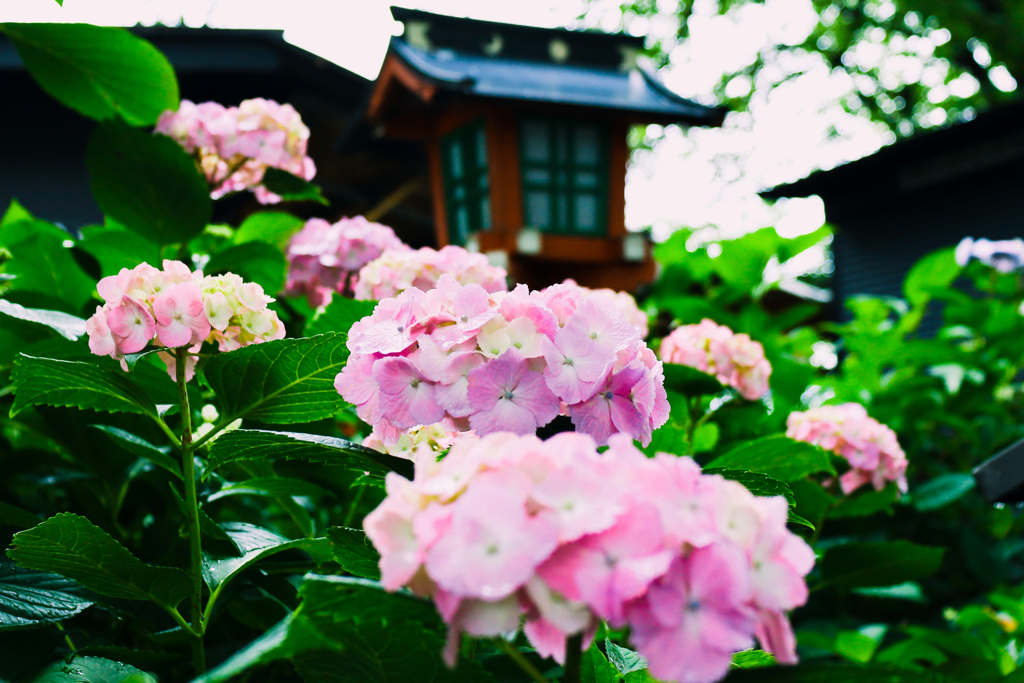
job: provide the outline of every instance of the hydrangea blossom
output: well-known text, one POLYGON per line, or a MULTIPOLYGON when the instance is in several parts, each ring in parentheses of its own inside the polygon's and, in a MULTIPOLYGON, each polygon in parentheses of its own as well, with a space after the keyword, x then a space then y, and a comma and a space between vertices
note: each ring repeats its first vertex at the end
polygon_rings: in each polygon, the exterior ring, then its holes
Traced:
POLYGON ((746 334, 735 334, 726 326, 717 324, 708 318, 698 324, 681 326, 663 339, 660 349, 660 357, 664 362, 689 366, 716 377, 722 383, 736 388, 741 395, 749 400, 757 400, 769 391, 768 380, 772 370, 771 365, 765 357, 762 344, 753 340, 746 334))
POLYGON ((478 284, 488 293, 507 291, 505 269, 490 264, 485 255, 468 251, 460 246, 448 245, 437 251, 426 246, 417 250, 403 249, 390 249, 361 268, 353 286, 355 298, 361 300, 381 300, 394 297, 406 290, 414 287, 426 291, 434 288, 442 275, 449 274, 460 284, 478 284))
POLYGON ((480 637, 514 633, 524 621, 524 633, 540 654, 564 662, 567 637, 581 632, 589 642, 602 618, 614 628, 630 627, 634 646, 648 659, 651 674, 661 680, 709 683, 727 675, 733 653, 753 646, 755 638, 782 663, 796 663, 795 639, 786 614, 807 600, 805 578, 816 560, 810 546, 786 528, 788 505, 783 497, 757 498, 739 483, 703 473, 693 459, 661 453, 649 459, 625 435, 612 436, 608 452, 598 454, 594 440, 583 434, 561 433, 544 442, 536 437, 503 433, 480 437, 462 436, 443 459, 428 451, 417 452, 412 482, 392 472, 386 477, 387 498, 363 520, 366 533, 380 553, 381 583, 392 592, 406 586, 419 595, 432 597, 450 632, 444 658, 452 666, 458 654, 461 632, 480 637))
MULTIPOLYGON (((86 322, 90 350, 97 355, 109 355, 123 361, 124 355, 140 352, 149 345, 170 348, 188 347, 191 353, 197 353, 204 342, 216 343, 221 351, 229 351, 247 345, 284 337, 285 330, 277 315, 268 305, 273 299, 265 295, 260 284, 243 281, 237 274, 205 276, 199 271, 193 272, 181 261, 164 260, 162 270, 144 263, 98 281, 97 290, 105 302, 86 322)), ((174 379, 176 359, 171 353, 159 352, 174 379)), ((190 379, 194 372, 196 357, 190 354, 185 375, 190 379)))
POLYGON ((642 338, 646 338, 649 332, 649 323, 647 314, 640 309, 635 298, 627 292, 614 290, 609 288, 592 289, 579 285, 572 279, 567 279, 561 284, 577 287, 584 298, 596 298, 599 304, 603 306, 610 306, 619 310, 638 331, 642 338))
POLYGON ((511 292, 488 292, 478 284, 460 285, 450 273, 440 276, 435 289, 424 292, 414 287, 379 303, 373 313, 352 326, 347 343, 352 355, 334 384, 344 398, 356 406, 360 418, 384 431, 403 430, 446 420, 463 430, 471 429, 482 435, 497 432, 533 433, 561 414, 568 415, 578 430, 587 432, 603 445, 611 434, 623 431, 647 445, 653 431, 667 420, 668 408, 661 363, 622 314, 591 299, 564 297, 558 292, 532 292, 523 284, 511 292))
POLYGON ((238 107, 225 107, 215 102, 197 104, 184 99, 177 111, 165 111, 158 119, 155 132, 171 137, 195 158, 211 189, 211 197, 217 198, 232 192, 251 190, 261 204, 281 202, 281 197, 267 190, 261 183, 267 168, 277 168, 307 180, 313 179, 316 171, 313 161, 306 155, 309 132, 297 111, 290 105, 260 98, 243 101, 238 107))
POLYGON ((475 436, 473 432, 462 432, 449 423, 441 422, 433 424, 420 426, 404 431, 391 430, 390 432, 379 426, 363 441, 363 445, 383 453, 411 460, 430 456, 437 457, 445 453, 461 436, 471 437, 475 436))
POLYGON ((967 236, 957 246, 955 252, 955 260, 962 268, 973 260, 977 260, 989 266, 1002 273, 1008 273, 1021 269, 1024 265, 1024 240, 1020 239, 991 241, 983 238, 976 240, 967 236))
POLYGON ((287 251, 289 266, 285 294, 291 296, 305 296, 311 306, 318 307, 329 302, 333 293, 350 291, 355 275, 363 266, 379 257, 387 250, 399 252, 412 250, 398 238, 390 227, 369 221, 361 216, 344 218, 333 224, 319 218, 313 218, 307 221, 302 229, 291 238, 287 251))
POLYGON ((791 413, 787 420, 787 437, 818 445, 843 457, 852 468, 840 477, 841 488, 846 495, 865 484, 871 483, 876 490, 882 490, 889 481, 895 482, 901 491, 906 492, 907 484, 905 475, 907 460, 893 430, 868 416, 866 409, 858 403, 847 403, 838 405, 828 405, 802 412, 791 413))

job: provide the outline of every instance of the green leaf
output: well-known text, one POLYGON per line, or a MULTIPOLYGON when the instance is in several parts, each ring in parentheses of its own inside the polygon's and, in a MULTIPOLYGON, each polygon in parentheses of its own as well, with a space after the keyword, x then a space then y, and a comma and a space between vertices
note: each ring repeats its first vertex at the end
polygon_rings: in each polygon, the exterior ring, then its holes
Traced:
POLYGON ((222 526, 234 544, 242 553, 241 557, 217 558, 204 552, 203 565, 203 577, 209 587, 213 589, 221 585, 265 557, 289 550, 302 550, 310 553, 316 558, 326 559, 330 557, 330 543, 326 538, 290 540, 256 526, 243 523, 227 523, 222 526))
POLYGON ((39 524, 41 520, 35 515, 12 505, 0 501, 0 525, 8 526, 23 529, 30 528, 39 524))
POLYGON ((329 527, 327 531, 327 537, 330 541, 335 561, 348 573, 360 577, 377 580, 380 578, 379 562, 380 558, 379 554, 369 541, 363 531, 342 527, 329 527))
POLYGON ((334 385, 335 376, 341 371, 349 355, 342 335, 332 334, 300 339, 284 339, 257 344, 213 356, 206 364, 204 372, 207 381, 216 393, 221 405, 220 413, 223 419, 247 418, 277 424, 307 422, 334 416, 344 404, 334 385))
POLYGON ((223 433, 211 445, 209 456, 209 469, 213 470, 229 462, 248 460, 299 459, 344 467, 350 470, 361 472, 367 471, 382 476, 389 471, 394 471, 410 479, 414 475, 412 461, 393 457, 355 443, 332 437, 301 433, 238 429, 223 433))
POLYGON ((62 575, 102 595, 133 600, 149 600, 166 607, 174 607, 192 591, 191 581, 185 572, 176 568, 155 566, 144 564, 108 534, 85 518, 71 513, 59 513, 31 529, 16 534, 7 555, 23 567, 62 575))
POLYGON ((82 269, 74 259, 71 249, 64 245, 72 239, 70 235, 53 224, 39 220, 28 220, 6 225, 0 235, 0 246, 4 246, 11 252, 11 259, 4 264, 5 273, 14 278, 10 283, 10 290, 39 293, 68 304, 67 311, 79 312, 90 299, 96 283, 82 269))
POLYGON ((287 264, 281 251, 268 243, 253 241, 228 248, 214 255, 203 269, 204 273, 213 275, 231 272, 240 275, 244 280, 259 283, 268 295, 275 295, 284 289, 287 264))
POLYGON ((240 244, 252 242, 265 242, 273 245, 283 252, 286 249, 292 235, 303 227, 305 221, 286 212, 272 211, 261 211, 248 216, 236 231, 233 239, 236 244, 240 244))
POLYGON ((891 513, 892 506, 897 502, 898 490, 894 484, 890 484, 880 491, 866 488, 848 497, 844 497, 828 514, 828 518, 847 518, 868 516, 880 512, 891 513))
POLYGON ((732 658, 732 666, 740 669, 755 668, 774 665, 776 661, 774 656, 770 653, 762 650, 749 649, 735 653, 732 658))
POLYGON ((926 578, 937 571, 942 563, 944 549, 923 546, 905 541, 872 543, 853 543, 836 546, 828 550, 820 564, 822 575, 821 581, 814 589, 819 589, 827 586, 843 588, 890 586, 894 584, 926 578))
POLYGON ((975 479, 970 473, 954 473, 938 477, 913 490, 912 495, 912 501, 915 508, 922 512, 938 509, 957 500, 967 493, 975 488, 975 479))
POLYGON ((790 504, 794 503, 792 493, 788 486, 784 483, 764 474, 735 469, 711 468, 704 468, 702 473, 711 475, 716 474, 720 475, 726 479, 736 481, 742 484, 755 495, 765 497, 784 496, 790 504))
POLYGON ((266 189, 280 196, 284 201, 313 201, 329 207, 328 199, 324 198, 319 187, 299 177, 285 171, 271 167, 266 170, 262 183, 266 189))
POLYGON ((946 288, 953 283, 963 270, 955 261, 955 247, 948 247, 931 253, 916 262, 909 272, 904 282, 904 294, 910 303, 917 306, 927 303, 935 291, 946 288))
POLYGON ((56 574, 40 572, 21 568, 10 562, 0 561, 0 630, 15 627, 21 627, 62 621, 81 612, 94 603, 80 596, 81 588, 72 581, 56 574))
POLYGON ((90 425, 107 435, 110 439, 130 453, 138 457, 146 459, 174 474, 179 479, 183 478, 178 461, 172 456, 170 447, 158 447, 135 435, 115 427, 104 425, 90 425))
POLYGON ((160 249, 158 245, 136 232, 118 225, 112 226, 88 226, 82 229, 83 238, 77 245, 99 261, 102 277, 117 275, 122 268, 132 269, 141 263, 147 263, 155 267, 161 267, 160 249))
POLYGON ((319 310, 307 326, 306 333, 310 336, 332 332, 348 333, 354 323, 372 314, 377 302, 371 301, 360 301, 339 296, 334 296, 328 305, 319 310))
POLYGON ((795 666, 775 666, 733 670, 723 683, 954 683, 954 681, 939 674, 928 671, 910 669, 896 666, 845 664, 831 664, 806 663, 795 666))
POLYGON ((609 662, 611 662, 621 675, 625 675, 631 672, 647 668, 647 660, 636 652, 617 645, 607 638, 605 640, 605 650, 609 662))
POLYGON ((717 444, 719 438, 720 432, 718 425, 712 422, 706 422, 698 427, 694 432, 692 449, 694 453, 704 453, 712 451, 717 444))
POLYGON ((6 227, 22 221, 33 220, 32 214, 22 205, 17 200, 12 199, 10 204, 0 219, 0 232, 6 227))
POLYGON ((773 435, 740 445, 712 461, 709 466, 715 468, 741 469, 766 474, 781 481, 795 481, 817 472, 835 473, 829 453, 817 446, 789 438, 783 435, 773 435))
POLYGON ((124 29, 80 24, 49 23, 45 24, 0 24, 0 32, 6 33, 14 45, 26 68, 45 91, 63 104, 90 118, 104 120, 119 116, 131 124, 141 126, 154 124, 162 111, 178 109, 179 93, 173 69, 165 57, 149 43, 124 29))
POLYGON ((714 395, 722 392, 725 388, 714 376, 688 366, 669 363, 663 363, 665 378, 665 388, 677 391, 682 394, 689 397, 704 395, 714 395))
POLYGON ((813 522, 820 521, 834 500, 820 483, 806 479, 788 483, 796 501, 794 512, 813 522))
POLYGON ((112 413, 123 412, 156 416, 156 406, 150 398, 123 373, 110 371, 89 363, 32 357, 21 354, 15 361, 12 377, 15 398, 11 411, 12 417, 29 406, 36 405, 66 406, 112 413))
POLYGON ((85 320, 59 311, 26 308, 6 300, 0 299, 0 312, 14 318, 44 325, 54 330, 66 339, 74 341, 85 334, 85 320))
POLYGON ((191 683, 222 683, 255 666, 288 657, 303 649, 329 646, 323 636, 302 617, 297 618, 290 612, 284 619, 215 668, 194 679, 191 683))
POLYGON ((186 242, 202 232, 212 215, 212 202, 206 180, 199 172, 193 159, 171 138, 132 128, 120 121, 110 121, 99 125, 89 138, 86 155, 92 192, 97 203, 105 214, 148 240, 160 245, 186 242))
POLYGON ((129 665, 102 658, 85 656, 75 658, 69 662, 58 662, 49 666, 32 679, 29 683, 157 683, 156 679, 149 674, 129 665))
MULTIPOLYGON (((228 542, 229 546, 234 547, 233 543, 227 533, 200 507, 198 511, 201 534, 203 537, 216 541, 223 541, 228 542)), ((171 481, 168 484, 183 519, 187 519, 189 515, 189 508, 183 496, 174 485, 171 481)))
POLYGON ((580 663, 582 683, 617 683, 619 678, 617 669, 609 661, 597 646, 596 642, 582 654, 580 663))
POLYGON ((298 479, 274 476, 255 477, 227 485, 208 497, 208 501, 212 502, 228 496, 239 495, 254 495, 271 497, 286 496, 290 497, 301 496, 317 499, 333 495, 330 491, 313 483, 298 479))

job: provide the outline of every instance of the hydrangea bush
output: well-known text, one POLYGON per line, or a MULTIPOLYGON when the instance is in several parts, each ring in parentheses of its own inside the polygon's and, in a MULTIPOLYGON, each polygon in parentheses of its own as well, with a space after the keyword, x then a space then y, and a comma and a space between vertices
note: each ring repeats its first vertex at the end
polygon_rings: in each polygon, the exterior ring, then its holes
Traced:
POLYGON ((258 212, 240 225, 209 225, 211 196, 247 188, 267 200, 281 173, 292 174, 290 201, 323 199, 311 185, 304 126, 291 107, 253 100, 235 109, 180 103, 173 69, 151 45, 121 29, 74 24, 0 24, 31 73, 65 105, 97 120, 87 161, 106 222, 72 233, 13 203, 0 219, 0 537, 0 680, 23 683, 271 680, 293 682, 638 683, 644 681, 981 681, 1019 680, 1024 632, 1024 516, 1013 506, 991 506, 973 490, 972 466, 1024 436, 1024 293, 1012 246, 975 242, 930 253, 909 271, 901 298, 853 298, 846 323, 821 323, 819 307, 788 295, 824 284, 825 269, 786 284, 791 259, 827 245, 826 230, 787 240, 769 229, 709 246, 685 229, 655 247, 661 274, 644 299, 565 282, 537 291, 506 282, 506 273, 459 249, 401 251, 386 228, 354 219, 306 222, 283 212, 258 212), (320 305, 271 299, 285 288, 286 255, 294 271, 288 291, 320 305), (282 227, 253 241, 254 225, 282 227), (75 68, 39 69, 57 57, 75 68))

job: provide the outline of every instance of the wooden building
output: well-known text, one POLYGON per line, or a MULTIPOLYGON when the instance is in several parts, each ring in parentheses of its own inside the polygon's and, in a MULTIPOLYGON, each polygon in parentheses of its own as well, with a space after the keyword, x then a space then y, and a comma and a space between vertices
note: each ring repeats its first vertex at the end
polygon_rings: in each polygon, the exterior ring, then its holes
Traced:
POLYGON ((636 64, 643 38, 589 32, 536 28, 456 18, 392 7, 393 17, 406 25, 403 35, 394 39, 370 96, 364 117, 379 138, 421 143, 429 157, 429 178, 437 245, 456 244, 479 250, 508 265, 515 280, 539 287, 570 276, 583 284, 630 290, 654 279, 654 264, 645 235, 627 233, 624 221, 624 195, 629 125, 641 123, 720 125, 725 111, 696 104, 670 92, 651 74, 636 64))
MULTIPOLYGON (((372 82, 285 42, 280 32, 156 27, 132 29, 165 53, 177 72, 182 98, 233 104, 247 98, 264 97, 294 104, 311 130, 310 153, 319 168, 315 179, 332 205, 293 204, 280 207, 301 216, 318 215, 329 219, 360 214, 391 225, 412 246, 457 244, 483 252, 509 268, 514 279, 538 288, 573 276, 581 284, 631 290, 655 277, 648 237, 624 229, 624 190, 630 125, 648 123, 719 126, 725 113, 676 96, 637 63, 643 38, 584 31, 545 29, 464 19, 393 7, 392 15, 406 27, 402 36, 393 38, 379 77, 372 82)), ((85 142, 94 124, 49 99, 31 80, 10 43, 0 35, 0 85, 6 94, 5 119, 20 133, 0 150, 0 206, 16 198, 35 214, 74 229, 103 219, 90 197, 84 159, 85 142)), ((260 207, 247 192, 217 201, 215 220, 235 224, 260 207)))
POLYGON ((820 196, 824 202, 827 221, 836 227, 833 249, 835 268, 833 283, 836 305, 852 295, 902 296, 902 283, 911 266, 922 256, 937 249, 955 245, 964 237, 999 239, 1024 238, 1024 103, 1016 103, 981 113, 975 120, 932 132, 924 132, 883 149, 873 155, 762 193, 765 198, 820 196))

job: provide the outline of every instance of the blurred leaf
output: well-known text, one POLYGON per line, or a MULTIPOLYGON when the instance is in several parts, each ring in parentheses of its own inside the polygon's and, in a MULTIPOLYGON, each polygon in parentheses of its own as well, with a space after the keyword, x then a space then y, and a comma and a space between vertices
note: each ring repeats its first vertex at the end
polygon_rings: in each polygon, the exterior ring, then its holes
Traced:
POLYGON ((40 523, 41 519, 35 515, 29 512, 4 502, 0 501, 0 525, 9 526, 21 529, 30 528, 40 523))
POLYGON ((117 225, 115 226, 88 226, 82 229, 83 237, 78 246, 96 258, 101 268, 101 273, 104 277, 118 274, 122 268, 132 269, 141 263, 146 263, 155 267, 161 267, 160 247, 133 230, 117 225))
POLYGON ((154 124, 164 110, 177 110, 179 103, 178 87, 173 68, 164 56, 151 44, 121 28, 103 27, 84 24, 48 23, 44 24, 9 23, 0 25, 0 30, 10 38, 27 70, 45 91, 63 104, 90 118, 104 120, 119 116, 132 125, 142 126, 154 124))
POLYGON ((191 581, 185 572, 176 568, 145 565, 108 534, 85 518, 71 513, 59 513, 31 529, 20 532, 14 536, 8 556, 21 566, 46 572, 53 572, 70 579, 101 595, 132 600, 149 600, 166 607, 174 607, 192 592, 191 581))
POLYGON ((69 662, 58 662, 49 666, 32 679, 29 683, 157 683, 156 679, 148 673, 126 664, 96 657, 76 656, 69 662))
POLYGON ((850 592, 868 597, 872 597, 890 599, 898 599, 921 603, 926 602, 919 584, 909 581, 890 586, 867 588, 855 588, 850 592))
POLYGON ((156 416, 156 406, 148 396, 123 373, 110 371, 89 363, 32 357, 22 354, 15 361, 12 377, 15 399, 11 411, 12 417, 31 405, 67 406, 112 413, 123 412, 156 416))
POLYGON ((327 306, 318 311, 306 329, 306 335, 311 336, 333 332, 348 333, 354 323, 372 314, 377 303, 373 301, 359 301, 335 295, 327 306))
POLYGON ((718 425, 712 422, 708 422, 699 426, 694 432, 692 449, 693 453, 705 453, 714 450, 719 438, 719 429, 718 425))
POLYGON ((267 169, 264 175, 262 184, 271 192, 280 196, 285 201, 313 201, 329 207, 329 202, 323 196, 319 187, 299 177, 285 171, 272 167, 267 169))
POLYGON ((788 483, 796 500, 795 512, 801 516, 813 522, 820 520, 834 500, 820 483, 810 480, 801 480, 788 483))
POLYGON ((708 466, 714 468, 740 469, 766 474, 781 481, 794 481, 802 479, 808 475, 820 472, 835 473, 829 453, 817 446, 789 438, 783 435, 773 435, 740 445, 715 459, 708 466))
POLYGON ((726 469, 725 468, 703 468, 703 473, 707 475, 719 475, 726 479, 736 481, 742 484, 755 495, 765 497, 784 496, 790 504, 794 503, 792 492, 786 484, 767 475, 760 473, 737 469, 726 469))
POLYGON ((213 442, 209 456, 209 469, 213 470, 229 462, 248 460, 300 459, 340 466, 359 472, 367 471, 382 476, 391 470, 411 479, 413 475, 412 461, 393 457, 355 443, 336 438, 311 434, 240 429, 224 433, 213 442))
POLYGON ((821 581, 815 588, 834 587, 844 588, 890 586, 894 584, 926 578, 937 571, 942 563, 944 549, 924 546, 905 541, 843 544, 829 549, 820 564, 822 574, 821 581))
POLYGON ((90 425, 107 435, 110 439, 130 453, 138 457, 151 461, 175 475, 179 479, 183 479, 179 463, 171 453, 171 447, 158 447, 131 433, 115 427, 106 425, 90 425))
POLYGON ((908 301, 916 307, 927 302, 935 290, 946 288, 953 283, 962 271, 961 267, 957 264, 954 256, 955 248, 949 247, 931 253, 916 262, 908 273, 904 283, 904 293, 908 301))
POLYGON ((148 240, 160 245, 186 242, 201 233, 212 217, 212 205, 206 180, 199 172, 194 161, 177 142, 166 136, 131 128, 119 120, 101 123, 90 136, 86 156, 92 192, 97 203, 105 214, 148 240))
POLYGON ((234 235, 234 243, 239 244, 254 242, 263 242, 275 245, 281 252, 285 251, 292 235, 303 227, 305 221, 286 212, 274 211, 261 211, 250 215, 245 219, 234 235))
POLYGON ((206 379, 217 395, 222 421, 246 418, 276 424, 307 422, 332 416, 342 408, 343 401, 334 387, 334 378, 343 367, 349 355, 342 334, 331 334, 308 338, 270 341, 215 355, 208 361, 203 371, 206 379))
POLYGON ((65 338, 74 341, 85 334, 85 320, 81 318, 58 311, 26 308, 10 301, 0 299, 0 312, 14 318, 44 325, 52 329, 65 338))
POLYGON ((283 254, 276 247, 263 242, 253 241, 228 248, 214 255, 203 269, 205 274, 215 275, 230 272, 240 275, 244 280, 259 283, 268 295, 275 296, 284 289, 287 265, 283 254))
POLYGON ((81 588, 72 581, 56 574, 39 572, 21 568, 10 562, 0 561, 0 630, 62 621, 81 612, 94 603, 80 596, 81 588))
POLYGON ((954 473, 940 476, 914 489, 912 495, 912 501, 915 508, 923 512, 938 509, 955 501, 975 488, 975 479, 970 473, 954 473))
POLYGON ((724 679, 725 683, 956 683, 953 680, 932 672, 913 670, 896 666, 845 664, 803 663, 796 666, 781 666, 734 670, 724 679))
POLYGON ((894 485, 890 484, 880 491, 876 491, 870 488, 864 487, 859 491, 847 496, 841 497, 839 503, 829 511, 828 518, 847 518, 868 516, 880 512, 891 513, 892 506, 897 502, 898 491, 894 485))
POLYGON ((669 363, 663 363, 665 378, 665 387, 678 392, 688 397, 719 394, 726 388, 713 376, 688 366, 669 363))
POLYGON ((363 531, 342 527, 330 527, 327 531, 327 536, 331 543, 335 561, 348 573, 360 577, 376 580, 380 578, 379 562, 380 558, 379 554, 369 541, 363 531))
POLYGON ((317 499, 333 495, 330 491, 310 482, 298 479, 275 476, 268 477, 255 477, 227 485, 209 496, 208 500, 212 502, 231 495, 253 495, 273 497, 282 496, 303 496, 317 499))

